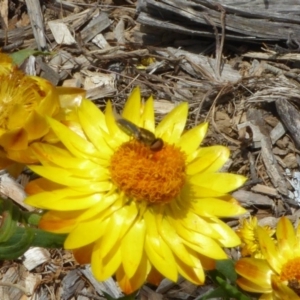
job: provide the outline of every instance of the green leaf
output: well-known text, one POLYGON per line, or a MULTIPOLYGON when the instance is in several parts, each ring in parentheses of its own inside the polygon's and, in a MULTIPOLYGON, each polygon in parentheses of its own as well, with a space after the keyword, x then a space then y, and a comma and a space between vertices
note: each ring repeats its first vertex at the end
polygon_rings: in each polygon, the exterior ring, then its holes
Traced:
POLYGON ((0 226, 0 243, 3 242, 7 241, 14 233, 17 227, 17 222, 19 218, 20 214, 20 212, 18 208, 14 206, 12 200, 5 200, 1 199, 2 204, 1 207, 1 214, 2 218, 0 226))
POLYGON ((249 300, 251 299, 240 291, 236 286, 237 275, 235 271, 234 264, 233 260, 226 259, 228 260, 220 260, 216 261, 216 269, 212 270, 208 272, 209 276, 216 286, 216 288, 208 292, 204 295, 197 299, 202 300, 221 297, 223 299, 230 299, 249 300))
POLYGON ((0 243, 0 259, 3 260, 5 259, 10 260, 18 258, 20 256, 30 247, 34 237, 34 233, 32 229, 27 227, 17 227, 14 233, 7 241, 0 243))
POLYGON ((215 298, 229 299, 246 300, 251 300, 251 298, 240 292, 237 287, 231 285, 221 278, 217 277, 216 279, 218 283, 219 286, 214 289, 209 291, 200 297, 197 298, 197 300, 205 300, 215 298))
POLYGON ((199 297, 197 297, 197 300, 203 300, 215 298, 224 298, 226 296, 227 298, 226 291, 221 287, 217 287, 211 290, 210 290, 203 295, 199 297))
POLYGON ((22 211, 21 213, 22 215, 22 219, 26 224, 34 226, 38 226, 40 220, 42 216, 41 214, 34 212, 27 212, 22 211))
POLYGON ((13 61, 14 63, 19 66, 30 56, 33 55, 48 55, 52 54, 48 52, 44 52, 32 49, 23 49, 8 55, 13 59, 13 61))
POLYGON ((34 233, 34 238, 32 242, 32 246, 42 247, 47 248, 62 248, 65 240, 67 236, 67 234, 58 234, 45 231, 40 229, 32 228, 32 229, 34 233))
POLYGON ((225 259, 227 260, 217 260, 216 263, 216 270, 217 270, 226 278, 230 281, 230 282, 235 283, 237 279, 237 273, 236 273, 233 260, 229 259, 225 259))
POLYGON ((221 278, 220 277, 216 277, 217 281, 219 284, 224 290, 226 294, 229 297, 240 300, 251 300, 251 298, 240 292, 237 287, 231 285, 227 282, 221 278))

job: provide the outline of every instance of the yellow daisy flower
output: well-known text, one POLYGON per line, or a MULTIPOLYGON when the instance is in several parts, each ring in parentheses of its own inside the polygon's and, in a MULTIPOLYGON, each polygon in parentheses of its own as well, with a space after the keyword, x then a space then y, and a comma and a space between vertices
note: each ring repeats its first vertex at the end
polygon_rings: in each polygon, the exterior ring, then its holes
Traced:
POLYGON ((272 240, 267 231, 260 227, 257 228, 258 242, 263 258, 242 258, 237 262, 235 267, 238 274, 242 276, 237 282, 240 287, 246 291, 264 294, 258 299, 279 300, 295 300, 300 299, 300 226, 298 226, 296 232, 288 218, 282 217, 277 224, 276 235, 276 240, 272 240))
POLYGON ((28 146, 32 141, 41 140, 50 142, 53 137, 49 132, 50 128, 45 116, 59 116, 62 112, 61 103, 67 106, 66 102, 72 104, 75 100, 73 99, 83 98, 85 94, 82 89, 66 88, 56 88, 51 83, 44 79, 33 76, 28 76, 18 69, 13 63, 10 57, 4 54, 0 53, 0 82, 1 80, 0 94, 0 168, 6 168, 14 162, 24 163, 25 164, 32 163, 37 161, 28 146))
POLYGON ((179 274, 195 284, 203 284, 205 279, 204 270, 214 268, 215 260, 228 258, 221 247, 233 247, 239 245, 240 240, 233 230, 218 218, 242 215, 246 211, 227 193, 240 187, 247 179, 243 176, 217 172, 229 158, 229 148, 217 146, 199 148, 207 130, 207 122, 183 133, 188 113, 188 103, 181 103, 155 127, 153 100, 151 96, 145 104, 141 104, 140 89, 135 88, 129 98, 121 115, 126 121, 117 120, 109 101, 104 115, 91 101, 85 100, 77 110, 77 116, 86 137, 80 136, 62 124, 53 119, 49 119, 49 125, 67 149, 35 142, 31 147, 43 166, 31 166, 32 170, 43 177, 29 183, 25 190, 32 195, 27 198, 26 203, 49 211, 43 217, 39 226, 46 230, 59 233, 68 233, 64 248, 74 250, 75 256, 80 263, 91 263, 94 275, 100 281, 105 280, 114 274, 122 290, 128 294, 138 289, 147 280, 156 284, 164 276, 176 282, 179 274))
MULTIPOLYGON (((249 219, 245 219, 241 220, 241 226, 236 231, 237 234, 240 238, 242 243, 240 247, 241 247, 241 253, 242 257, 249 256, 251 256, 257 258, 262 258, 262 256, 258 241, 257 232, 258 225, 258 221, 256 217, 250 217, 249 219)), ((275 230, 268 226, 264 226, 263 228, 271 237, 275 232, 275 230)))

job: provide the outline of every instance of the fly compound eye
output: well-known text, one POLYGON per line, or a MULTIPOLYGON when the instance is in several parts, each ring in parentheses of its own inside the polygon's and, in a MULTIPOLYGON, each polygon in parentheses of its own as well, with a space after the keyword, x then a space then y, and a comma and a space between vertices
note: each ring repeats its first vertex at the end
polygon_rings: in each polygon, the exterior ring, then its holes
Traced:
POLYGON ((164 144, 162 139, 160 138, 156 138, 152 143, 150 146, 150 149, 155 152, 158 151, 159 151, 163 148, 164 144))

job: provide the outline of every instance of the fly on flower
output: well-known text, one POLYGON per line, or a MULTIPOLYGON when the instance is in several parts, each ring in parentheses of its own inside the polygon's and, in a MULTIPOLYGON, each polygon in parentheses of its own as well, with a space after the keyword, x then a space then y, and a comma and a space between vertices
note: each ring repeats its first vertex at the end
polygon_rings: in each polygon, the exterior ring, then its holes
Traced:
POLYGON ((163 147, 164 144, 162 139, 160 138, 156 138, 156 136, 150 131, 144 128, 138 126, 126 119, 122 118, 116 120, 116 122, 120 129, 128 135, 134 137, 137 141, 141 142, 146 145, 149 146, 152 151, 160 151, 163 147))

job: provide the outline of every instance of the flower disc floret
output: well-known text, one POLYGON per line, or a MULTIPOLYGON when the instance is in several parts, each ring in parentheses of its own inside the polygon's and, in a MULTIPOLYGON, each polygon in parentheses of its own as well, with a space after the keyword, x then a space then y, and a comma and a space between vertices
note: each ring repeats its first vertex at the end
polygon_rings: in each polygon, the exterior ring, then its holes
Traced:
POLYGON ((174 146, 167 144, 159 151, 153 151, 146 145, 135 140, 132 140, 121 145, 113 155, 111 159, 110 169, 112 180, 116 185, 120 191, 125 193, 129 198, 132 198, 136 201, 146 201, 149 203, 166 203, 176 198, 179 194, 185 182, 186 175, 185 170, 185 155, 180 149, 174 146))

